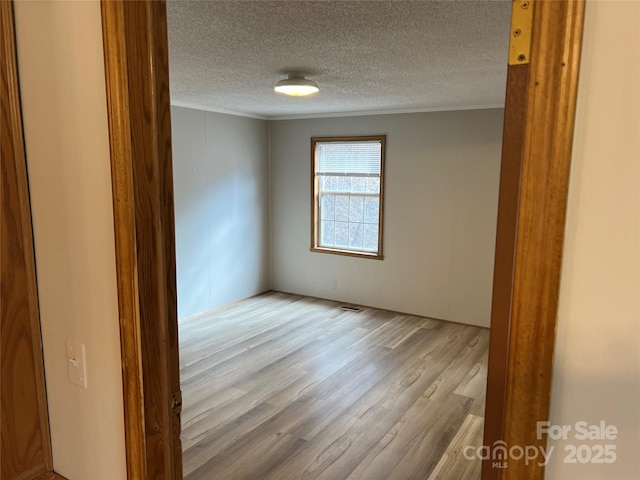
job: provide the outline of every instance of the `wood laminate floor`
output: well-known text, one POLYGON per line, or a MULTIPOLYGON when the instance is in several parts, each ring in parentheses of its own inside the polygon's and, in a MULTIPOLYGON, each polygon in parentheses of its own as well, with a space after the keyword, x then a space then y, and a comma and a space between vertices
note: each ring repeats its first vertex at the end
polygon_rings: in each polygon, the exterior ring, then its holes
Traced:
POLYGON ((336 302, 274 292, 270 292, 179 323, 183 399, 182 436, 185 480, 266 480, 421 479, 474 480, 480 478, 480 463, 463 458, 463 447, 481 444, 482 436, 489 332, 485 329, 367 308, 358 313, 341 310, 336 302))

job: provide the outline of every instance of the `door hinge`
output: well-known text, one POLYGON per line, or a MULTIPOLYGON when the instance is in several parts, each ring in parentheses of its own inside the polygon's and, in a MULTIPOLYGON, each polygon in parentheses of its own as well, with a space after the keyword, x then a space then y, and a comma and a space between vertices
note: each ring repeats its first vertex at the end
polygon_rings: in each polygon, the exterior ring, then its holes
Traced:
POLYGON ((182 407, 182 393, 183 392, 180 391, 173 393, 171 399, 171 407, 173 414, 174 415, 178 415, 181 413, 182 407))
POLYGON ((532 27, 534 0, 512 0, 512 13, 508 65, 516 65, 529 64, 530 58, 532 31, 532 27))

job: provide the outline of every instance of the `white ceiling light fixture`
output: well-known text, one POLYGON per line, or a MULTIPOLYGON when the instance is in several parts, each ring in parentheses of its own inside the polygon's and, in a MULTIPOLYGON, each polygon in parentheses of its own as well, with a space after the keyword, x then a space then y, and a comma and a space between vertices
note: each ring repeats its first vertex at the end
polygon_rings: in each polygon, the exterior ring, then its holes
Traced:
POLYGON ((278 82, 274 88, 276 92, 292 96, 305 96, 319 92, 319 86, 313 81, 305 78, 305 74, 302 72, 293 72, 288 74, 288 78, 278 82))

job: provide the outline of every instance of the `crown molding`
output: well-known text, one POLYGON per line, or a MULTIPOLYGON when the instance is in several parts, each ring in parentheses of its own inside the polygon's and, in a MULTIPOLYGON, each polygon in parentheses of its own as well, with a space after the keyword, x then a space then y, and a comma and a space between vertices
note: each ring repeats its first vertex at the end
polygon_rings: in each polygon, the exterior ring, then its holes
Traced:
POLYGON ((308 114, 297 115, 269 116, 266 120, 273 121, 307 119, 345 117, 358 116, 369 116, 393 114, 424 113, 454 111, 497 109, 504 108, 504 104, 489 104, 487 105, 459 106, 445 107, 430 107, 416 108, 360 111, 308 114))
POLYGON ((270 120, 269 117, 248 113, 229 110, 208 107, 195 103, 171 100, 171 106, 186 108, 210 112, 223 114, 250 118, 262 120, 270 120))
POLYGON ((397 109, 342 112, 315 113, 295 115, 270 115, 268 116, 209 107, 194 103, 172 100, 170 105, 174 106, 235 116, 245 117, 262 120, 271 121, 293 120, 306 119, 328 118, 384 115, 393 114, 428 113, 437 112, 478 110, 497 109, 504 108, 504 104, 495 104, 477 105, 428 107, 397 109))

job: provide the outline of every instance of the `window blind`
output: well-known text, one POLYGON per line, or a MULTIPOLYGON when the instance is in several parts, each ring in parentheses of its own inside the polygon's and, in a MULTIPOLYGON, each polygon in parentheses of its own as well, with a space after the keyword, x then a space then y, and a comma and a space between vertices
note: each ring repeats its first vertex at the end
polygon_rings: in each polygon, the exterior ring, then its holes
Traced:
POLYGON ((316 144, 316 174, 321 175, 342 176, 346 175, 353 176, 380 176, 381 170, 381 143, 378 141, 367 142, 359 141, 357 142, 328 142, 316 144))

